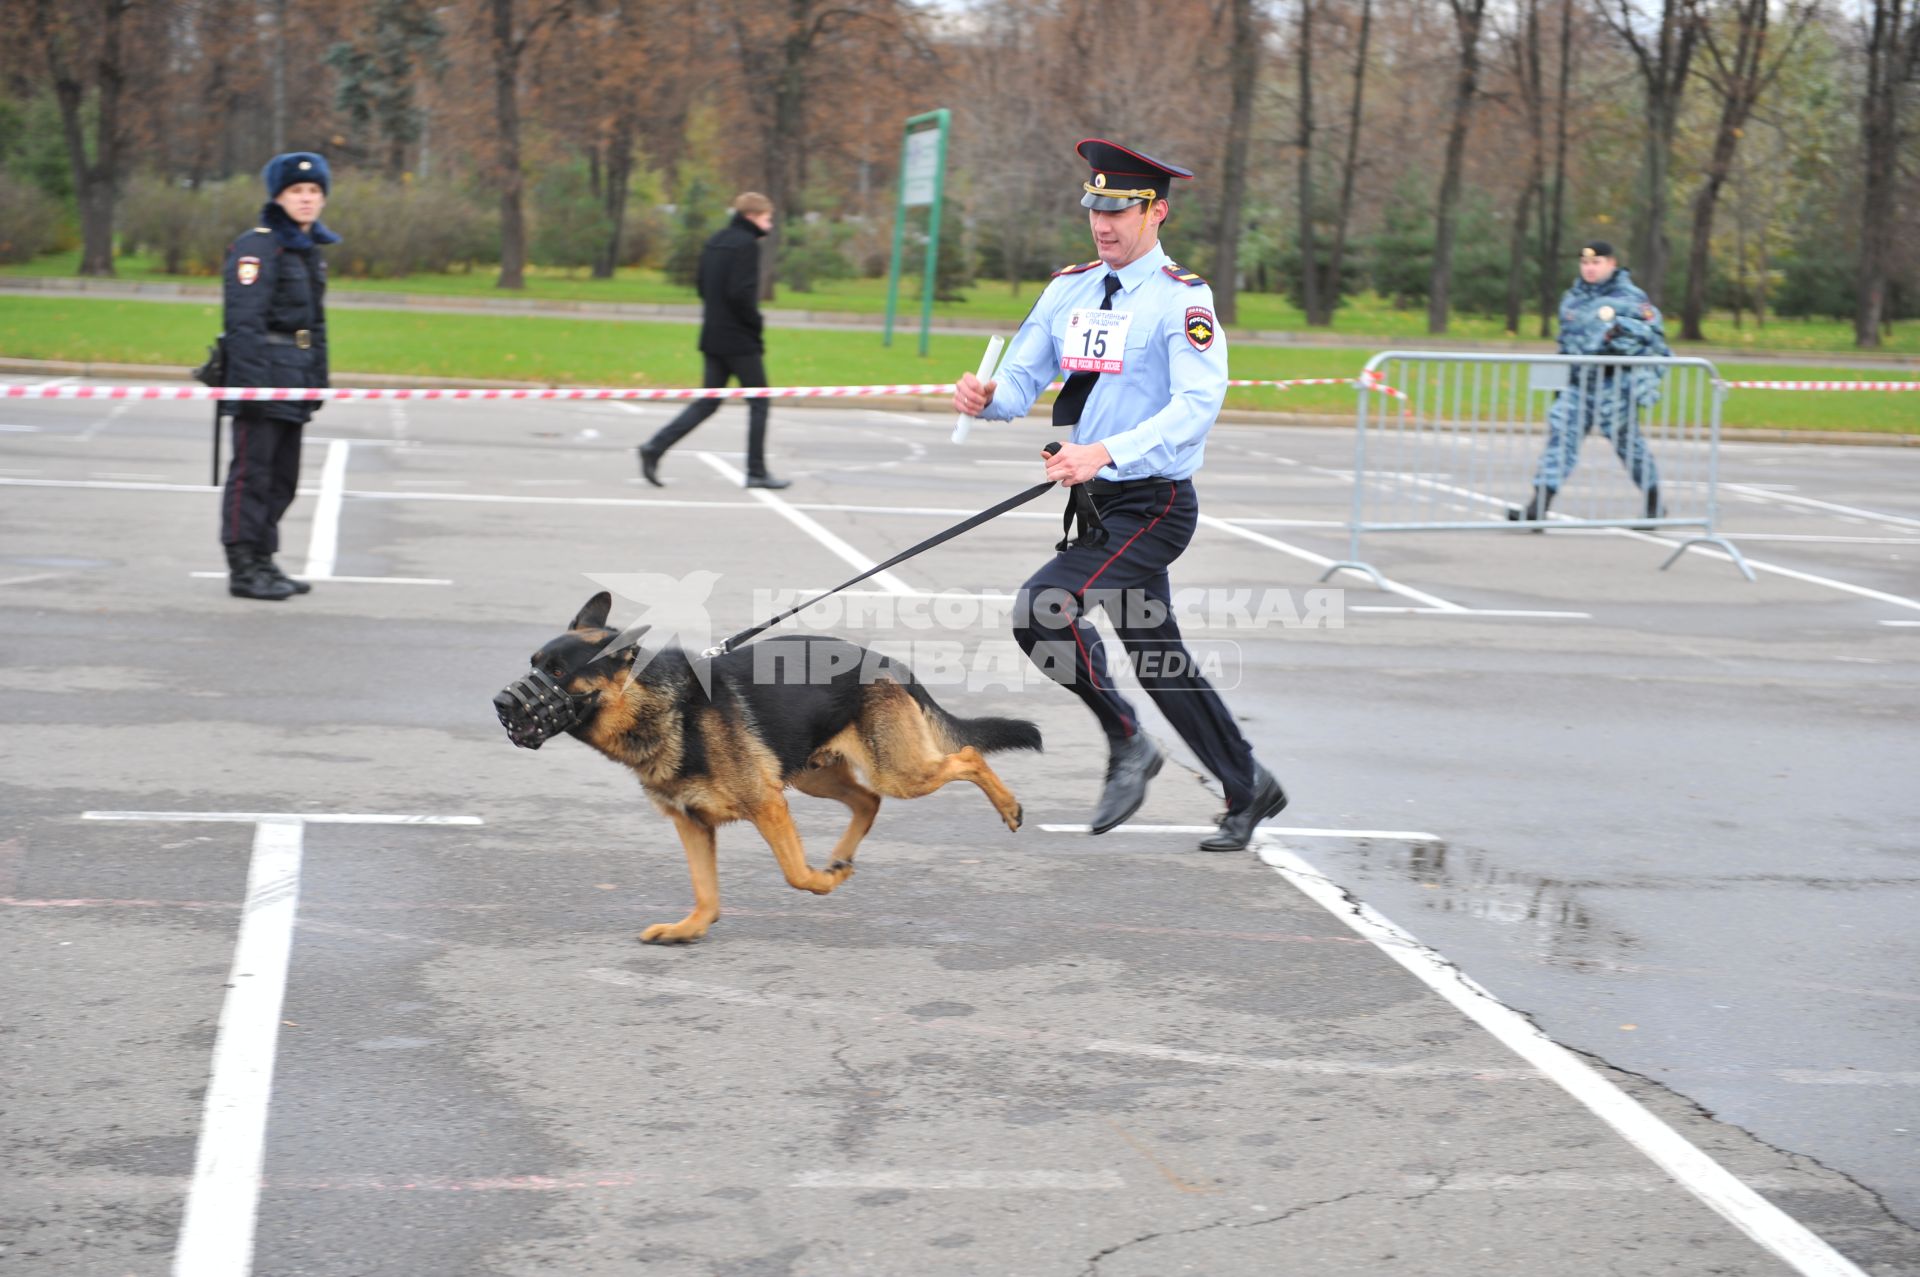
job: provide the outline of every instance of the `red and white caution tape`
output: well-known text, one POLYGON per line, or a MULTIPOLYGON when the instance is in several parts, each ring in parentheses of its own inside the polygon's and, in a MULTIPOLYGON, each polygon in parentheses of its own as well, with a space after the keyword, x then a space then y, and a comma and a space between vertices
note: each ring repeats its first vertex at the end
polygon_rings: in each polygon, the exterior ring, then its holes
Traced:
POLYGON ((854 386, 677 388, 334 388, 64 385, 0 385, 0 398, 27 398, 202 401, 428 400, 475 401, 558 400, 662 400, 859 397, 907 395, 947 395, 954 390, 953 383, 854 386))
MULTIPOLYGON (((451 401, 656 401, 883 397, 887 396, 946 396, 954 392, 953 382, 873 385, 691 388, 389 388, 209 387, 193 385, 144 386, 69 384, 0 384, 0 398, 251 402, 260 401, 442 400, 451 401)), ((1354 378, 1329 377, 1282 380, 1230 380, 1229 387, 1287 387, 1316 385, 1357 385, 1354 378)), ((1374 376, 1366 379, 1370 389, 1405 398, 1374 376)))
POLYGON ((1721 385, 1729 388, 1804 391, 1920 391, 1920 381, 1897 382, 1891 381, 1721 381, 1721 385))

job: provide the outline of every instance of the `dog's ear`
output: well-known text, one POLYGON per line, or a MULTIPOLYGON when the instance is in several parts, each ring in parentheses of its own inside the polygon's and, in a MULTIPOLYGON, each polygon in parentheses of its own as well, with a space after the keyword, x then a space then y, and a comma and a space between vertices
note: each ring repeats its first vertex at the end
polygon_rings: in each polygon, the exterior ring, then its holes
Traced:
POLYGON ((601 648, 595 655, 594 660, 610 657, 628 661, 636 660, 639 650, 640 639, 652 628, 650 623, 631 627, 620 633, 601 648))
POLYGON ((601 591, 590 598, 573 619, 568 628, 572 630, 595 629, 604 627, 611 610, 611 594, 606 591, 601 591))

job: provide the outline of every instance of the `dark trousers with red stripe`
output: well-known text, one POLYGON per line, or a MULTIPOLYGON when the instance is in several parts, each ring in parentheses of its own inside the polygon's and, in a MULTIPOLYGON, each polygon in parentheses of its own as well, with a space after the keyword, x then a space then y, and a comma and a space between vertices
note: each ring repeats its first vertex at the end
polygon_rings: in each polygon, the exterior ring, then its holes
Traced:
POLYGON ((1252 796, 1254 764, 1251 749, 1230 713, 1186 648, 1173 613, 1168 567, 1186 548, 1198 524, 1198 503, 1191 480, 1155 480, 1095 493, 1095 500, 1111 539, 1097 549, 1070 545, 1026 581, 1015 604, 1014 637, 1046 674, 1069 688, 1091 709, 1111 741, 1129 737, 1139 730, 1135 710, 1114 688, 1100 634, 1084 617, 1094 607, 1104 607, 1146 692, 1189 747, 1221 782, 1231 807, 1252 796))
POLYGON ((253 406, 242 406, 231 419, 232 457, 221 503, 221 540, 224 545, 251 545, 270 554, 279 551, 278 523, 297 493, 303 428, 301 423, 267 419, 253 406))

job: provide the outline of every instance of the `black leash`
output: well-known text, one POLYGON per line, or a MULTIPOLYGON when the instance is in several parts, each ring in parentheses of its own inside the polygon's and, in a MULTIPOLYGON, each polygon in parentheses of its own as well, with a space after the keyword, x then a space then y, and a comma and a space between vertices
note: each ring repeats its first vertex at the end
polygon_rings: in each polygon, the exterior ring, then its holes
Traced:
MULTIPOLYGON (((831 589, 755 626, 745 629, 704 652, 702 657, 711 658, 724 655, 770 628, 824 599, 1035 499, 1056 485, 1050 480, 1035 485, 946 529, 831 589)), ((1082 529, 1073 544, 1103 546, 1109 537, 1084 484, 1069 487, 1070 498, 1064 521, 1064 530, 1070 533, 1073 520, 1079 519, 1082 529)), ((1050 443, 1045 450, 1050 456, 1059 450, 1059 443, 1050 443)), ((1064 551, 1070 540, 1064 536, 1056 548, 1064 551)))

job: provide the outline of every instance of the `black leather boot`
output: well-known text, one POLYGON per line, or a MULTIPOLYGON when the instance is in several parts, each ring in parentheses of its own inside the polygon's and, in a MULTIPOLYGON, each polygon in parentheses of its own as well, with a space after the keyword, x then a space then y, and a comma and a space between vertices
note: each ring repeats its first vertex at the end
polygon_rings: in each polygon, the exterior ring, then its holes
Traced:
POLYGON ((287 583, 295 595, 303 595, 311 592, 312 587, 310 583, 292 578, 285 573, 278 565, 271 554, 261 553, 259 557, 261 566, 271 578, 287 583))
POLYGON ((1661 519, 1667 517, 1666 508, 1661 498, 1658 485, 1648 486, 1645 492, 1645 516, 1651 519, 1661 519))
POLYGON ((292 583, 272 576, 260 564, 266 556, 250 545, 232 544, 225 547, 230 572, 229 593, 236 597, 275 601, 280 601, 291 597, 295 592, 292 583))
POLYGON ((660 487, 665 486, 658 476, 658 468, 664 449, 655 450, 650 444, 638 446, 637 450, 641 471, 644 479, 653 486, 660 487))
POLYGON ((1555 490, 1537 486, 1524 509, 1508 507, 1507 515, 1508 521, 1525 522, 1537 522, 1546 518, 1555 494, 1555 490))
POLYGON ((1230 852, 1242 850, 1247 846, 1257 825, 1284 810, 1288 800, 1278 781, 1263 767, 1255 764, 1255 792, 1245 804, 1224 814, 1220 819, 1217 831, 1199 843, 1200 850, 1212 852, 1230 852))
POLYGON ((1134 736, 1112 742, 1104 789, 1090 825, 1090 833, 1103 834, 1118 826, 1135 814, 1144 802, 1148 783, 1162 768, 1165 757, 1155 743, 1143 733, 1136 731, 1134 736))

